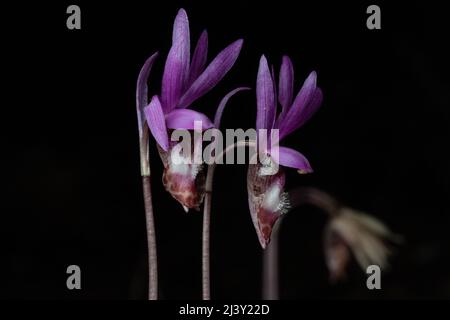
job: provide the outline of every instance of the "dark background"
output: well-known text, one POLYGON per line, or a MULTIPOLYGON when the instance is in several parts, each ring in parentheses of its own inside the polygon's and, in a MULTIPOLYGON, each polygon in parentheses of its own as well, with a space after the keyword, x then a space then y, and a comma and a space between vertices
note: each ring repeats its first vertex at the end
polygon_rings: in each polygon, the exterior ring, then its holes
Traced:
MULTIPOLYGON (((259 58, 263 52, 278 69, 283 54, 288 54, 294 62, 296 91, 311 70, 318 70, 318 82, 324 93, 324 104, 310 122, 286 140, 285 145, 298 149, 309 158, 316 173, 305 177, 288 172, 288 188, 303 185, 315 186, 329 192, 351 206, 373 214, 406 239, 391 262, 391 272, 383 273, 382 290, 375 292, 366 289, 364 272, 355 265, 351 267, 348 281, 335 285, 329 285, 322 250, 322 230, 325 220, 321 212, 310 207, 295 209, 284 221, 281 244, 281 298, 450 298, 450 207, 448 200, 450 189, 449 143, 450 87, 446 65, 449 57, 447 15, 443 6, 426 1, 389 4, 377 2, 382 11, 382 30, 366 29, 366 8, 371 2, 357 4, 314 1, 261 2, 241 1, 177 2, 164 1, 118 2, 23 3, 2 9, 4 69, 7 81, 3 111, 5 189, 2 214, 2 275, 0 296, 5 298, 122 299, 145 299, 147 289, 146 237, 140 177, 135 99, 136 78, 145 59, 158 49, 161 54, 151 76, 151 91, 158 94, 164 61, 170 45, 173 19, 181 6, 187 10, 194 45, 204 27, 209 31, 210 59, 234 39, 245 38, 244 47, 234 68, 215 89, 195 103, 194 108, 212 116, 221 97, 235 86, 254 86, 259 58), (66 290, 66 267, 72 264, 80 265, 82 272, 82 291, 66 290), (66 28, 66 7, 71 4, 81 5, 82 29, 71 31, 66 28)), ((257 299, 261 296, 261 251, 247 208, 246 165, 228 165, 216 169, 213 199, 212 228, 212 298, 257 299)), ((152 176, 159 262, 160 297, 164 299, 201 299, 201 213, 185 213, 160 184, 162 167, 152 142, 152 176)), ((241 93, 230 101, 221 123, 228 128, 248 128, 255 125, 255 96, 253 91, 241 93)))

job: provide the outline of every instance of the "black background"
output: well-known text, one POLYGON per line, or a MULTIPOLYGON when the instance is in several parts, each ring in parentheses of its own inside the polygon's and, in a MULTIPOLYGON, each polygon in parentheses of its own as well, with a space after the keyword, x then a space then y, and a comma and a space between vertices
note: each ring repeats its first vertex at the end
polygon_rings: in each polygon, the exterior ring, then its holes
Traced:
MULTIPOLYGON (((354 207, 373 214, 407 239, 391 261, 392 269, 382 277, 382 290, 375 292, 366 290, 364 273, 355 264, 351 267, 348 281, 335 285, 329 285, 322 250, 322 229, 325 221, 321 212, 309 207, 298 208, 286 217, 282 232, 281 255, 281 298, 450 298, 450 210, 448 200, 450 190, 449 145, 450 86, 446 65, 449 54, 446 10, 441 6, 427 1, 392 4, 379 3, 382 14, 382 30, 366 29, 366 8, 370 3, 337 3, 317 1, 260 2, 242 1, 177 2, 162 1, 122 2, 87 2, 19 4, 3 9, 3 68, 7 81, 3 111, 5 192, 2 207, 2 267, 6 267, 0 287, 0 295, 5 298, 124 299, 145 299, 147 289, 146 237, 140 177, 135 99, 136 78, 145 59, 157 50, 160 54, 150 80, 152 93, 158 93, 164 60, 170 45, 173 20, 179 7, 185 7, 189 17, 193 44, 204 28, 209 31, 210 58, 235 39, 244 38, 244 47, 234 68, 214 90, 192 106, 212 117, 222 95, 238 86, 254 86, 259 58, 263 52, 278 69, 283 54, 288 54, 294 62, 297 91, 311 70, 318 71, 318 82, 324 93, 324 104, 310 122, 286 140, 285 145, 298 149, 308 157, 315 171, 311 176, 301 176, 288 172, 288 189, 300 185, 311 185, 324 189, 354 207), (72 264, 80 265, 82 272, 82 291, 69 291, 66 287, 66 267, 72 264), (66 29, 66 7, 71 4, 81 5, 82 30, 66 29)), ((261 250, 247 210, 245 165, 227 165, 216 169, 212 218, 212 297, 227 299, 258 299, 261 295, 261 250)), ((152 175, 159 262, 160 297, 164 299, 201 299, 201 213, 187 213, 164 191, 160 182, 162 167, 152 142, 152 175)), ((256 113, 255 96, 253 91, 241 93, 230 100, 221 124, 229 129, 254 127, 256 113)))

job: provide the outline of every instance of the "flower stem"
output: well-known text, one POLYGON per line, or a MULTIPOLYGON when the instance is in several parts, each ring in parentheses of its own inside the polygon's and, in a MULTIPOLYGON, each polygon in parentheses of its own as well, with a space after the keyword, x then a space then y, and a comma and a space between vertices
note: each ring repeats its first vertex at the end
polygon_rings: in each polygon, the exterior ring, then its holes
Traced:
MULTIPOLYGON (((211 283, 210 278, 210 235, 211 213, 211 205, 212 191, 213 179, 216 163, 213 163, 208 166, 205 187, 205 194, 203 212, 202 246, 202 296, 203 300, 211 300, 210 291, 211 283)), ((242 142, 237 142, 229 146, 221 153, 216 156, 214 160, 222 159, 225 154, 235 148, 241 146, 255 146, 255 141, 240 141, 242 142)))
POLYGON ((148 249, 149 273, 149 287, 148 300, 157 300, 158 296, 158 290, 157 259, 157 255, 155 233, 152 200, 151 191, 150 176, 143 176, 142 178, 144 197, 145 210, 147 235, 148 249))
MULTIPOLYGON (((279 300, 279 233, 284 216, 282 216, 275 225, 271 237, 271 241, 267 247, 263 254, 263 290, 262 295, 264 300, 279 300)), ((336 215, 340 206, 337 200, 327 193, 316 188, 310 187, 299 187, 289 192, 289 196, 291 204, 291 210, 296 207, 305 204, 310 204, 321 209, 326 213, 328 217, 332 217, 336 215)))
POLYGON ((149 283, 148 288, 148 300, 158 300, 158 283, 157 260, 157 254, 155 230, 151 190, 150 167, 150 163, 148 151, 148 138, 149 130, 147 125, 145 123, 143 134, 140 143, 141 171, 143 190, 145 214, 146 218, 146 225, 148 249, 148 254, 149 274, 148 279, 149 283))
POLYGON ((313 187, 299 187, 289 192, 289 196, 291 207, 291 209, 300 206, 304 204, 309 204, 315 206, 320 209, 330 217, 335 216, 341 207, 341 203, 329 194, 323 191, 313 187))
POLYGON ((141 172, 143 188, 147 235, 149 267, 149 291, 148 300, 157 300, 158 296, 157 269, 157 258, 155 232, 151 191, 150 176, 149 143, 149 129, 145 119, 144 109, 148 103, 148 87, 147 82, 154 62, 158 55, 158 51, 146 60, 139 73, 136 86, 136 105, 139 139, 141 172))
MULTIPOLYGON (((210 235, 211 213, 211 205, 212 191, 213 179, 216 163, 213 163, 208 166, 205 187, 205 194, 203 212, 202 248, 202 296, 203 300, 211 300, 210 291, 211 283, 210 278, 210 235)), ((215 157, 215 160, 223 160, 224 155, 233 149, 240 146, 245 146, 256 147, 256 141, 239 141, 229 146, 222 152, 215 157)))
POLYGON ((279 224, 277 223, 274 228, 272 232, 271 241, 266 248, 263 253, 263 287, 262 298, 265 300, 279 300, 279 267, 278 263, 279 257, 279 250, 278 252, 279 241, 278 228, 279 224))
POLYGON ((205 193, 203 217, 202 245, 202 294, 203 300, 210 300, 210 228, 211 208, 212 188, 214 172, 215 168, 215 163, 208 166, 205 188, 205 193))

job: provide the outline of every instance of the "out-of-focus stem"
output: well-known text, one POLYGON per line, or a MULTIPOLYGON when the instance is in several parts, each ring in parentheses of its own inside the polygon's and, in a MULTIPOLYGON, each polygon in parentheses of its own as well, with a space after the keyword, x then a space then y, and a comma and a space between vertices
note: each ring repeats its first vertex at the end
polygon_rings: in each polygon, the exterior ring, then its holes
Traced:
POLYGON ((141 171, 143 190, 146 224, 148 251, 149 274, 148 278, 149 282, 148 289, 148 300, 158 300, 158 283, 157 260, 157 254, 155 230, 151 190, 150 169, 150 164, 148 148, 148 140, 149 130, 147 125, 145 123, 143 134, 140 143, 141 171))
POLYGON ((335 216, 337 213, 341 205, 336 199, 329 194, 316 188, 312 187, 300 187, 290 191, 289 196, 291 208, 292 209, 301 205, 305 204, 309 204, 317 207, 320 209, 330 217, 335 216))
POLYGON ((262 298, 265 300, 279 300, 279 269, 278 271, 279 263, 278 265, 279 257, 279 242, 278 229, 279 223, 277 223, 274 228, 272 232, 271 241, 266 248, 263 253, 263 287, 262 298))
MULTIPOLYGON (((277 223, 275 225, 271 237, 271 241, 263 253, 263 280, 262 295, 265 300, 279 300, 279 237, 281 226, 284 216, 281 216, 277 223)), ((304 204, 310 204, 321 209, 330 217, 335 216, 338 211, 340 205, 337 200, 327 193, 316 188, 310 187, 299 187, 289 192, 291 210, 294 208, 304 204)))

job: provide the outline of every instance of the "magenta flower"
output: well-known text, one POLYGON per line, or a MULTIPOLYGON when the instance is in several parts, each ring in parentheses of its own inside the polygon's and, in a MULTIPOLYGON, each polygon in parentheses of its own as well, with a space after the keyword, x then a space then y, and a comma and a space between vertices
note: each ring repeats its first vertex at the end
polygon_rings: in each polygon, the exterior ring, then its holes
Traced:
MULTIPOLYGON (((293 91, 294 73, 291 60, 287 56, 283 57, 280 73, 277 97, 274 73, 269 71, 269 67, 264 54, 260 60, 256 86, 257 106, 257 112, 256 129, 268 129, 269 140, 273 129, 279 130, 279 140, 276 144, 288 135, 299 128, 310 119, 320 106, 323 98, 321 89, 316 86, 316 73, 312 71, 293 100, 293 91), (277 99, 281 106, 281 112, 277 115, 277 99)), ((312 169, 306 157, 296 150, 285 147, 278 147, 278 153, 272 152, 269 148, 265 151, 267 158, 258 164, 249 166, 247 187, 248 188, 250 213, 261 245, 264 249, 270 241, 273 226, 282 213, 287 211, 289 204, 287 195, 284 191, 285 175, 283 167, 295 168, 300 173, 311 173, 312 169), (270 173, 274 163, 281 165, 275 173, 270 173)))
POLYGON ((225 75, 231 68, 235 62, 241 50, 243 40, 237 40, 220 52, 206 68, 207 56, 208 38, 206 30, 201 34, 191 60, 190 56, 190 35, 188 18, 184 10, 180 9, 175 19, 172 38, 172 45, 166 60, 162 81, 161 96, 154 95, 149 104, 144 110, 149 128, 159 147, 159 152, 164 165, 163 184, 173 197, 182 204, 186 211, 190 208, 199 208, 204 196, 204 175, 201 164, 178 164, 174 164, 173 157, 183 157, 179 153, 173 152, 174 143, 169 141, 169 130, 178 129, 194 130, 194 121, 201 121, 203 131, 215 126, 206 115, 188 108, 192 103, 212 89, 225 75))

